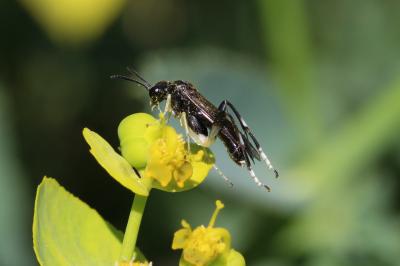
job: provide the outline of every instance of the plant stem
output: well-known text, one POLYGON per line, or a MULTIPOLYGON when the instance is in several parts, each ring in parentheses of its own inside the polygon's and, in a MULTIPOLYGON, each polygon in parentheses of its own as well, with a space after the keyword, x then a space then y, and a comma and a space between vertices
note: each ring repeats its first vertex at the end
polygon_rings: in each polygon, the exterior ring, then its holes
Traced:
POLYGON ((146 204, 148 197, 145 196, 135 195, 130 213, 128 222, 124 236, 121 251, 120 257, 120 261, 124 261, 128 262, 132 260, 135 250, 137 238, 143 214, 146 204))
POLYGON ((267 53, 272 55, 273 67, 270 69, 275 70, 275 76, 280 84, 279 89, 282 102, 292 119, 292 123, 298 128, 305 146, 303 147, 315 146, 310 144, 316 142, 321 137, 323 126, 322 114, 317 110, 321 110, 318 86, 316 83, 315 65, 313 57, 313 49, 309 30, 310 30, 305 0, 297 1, 284 0, 280 1, 268 0, 259 0, 259 9, 261 21, 264 29, 265 49, 267 53))

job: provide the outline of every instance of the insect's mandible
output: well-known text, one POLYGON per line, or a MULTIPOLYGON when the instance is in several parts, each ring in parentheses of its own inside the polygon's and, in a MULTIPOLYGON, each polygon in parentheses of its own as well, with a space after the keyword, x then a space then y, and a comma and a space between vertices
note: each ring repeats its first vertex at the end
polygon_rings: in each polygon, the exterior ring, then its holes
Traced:
MULTIPOLYGON (((217 137, 223 142, 231 159, 240 166, 247 168, 251 177, 257 185, 265 188, 270 192, 270 188, 259 180, 252 168, 255 160, 264 162, 270 170, 274 171, 275 177, 279 176, 278 172, 272 165, 258 141, 236 108, 227 100, 222 101, 218 107, 214 105, 197 91, 197 90, 191 83, 179 80, 173 81, 160 81, 153 85, 148 82, 133 69, 127 68, 132 76, 114 75, 111 76, 112 79, 121 79, 130 81, 138 84, 146 88, 149 93, 151 108, 158 107, 161 102, 166 101, 164 113, 168 118, 170 114, 179 119, 181 124, 184 127, 189 144, 190 138, 200 146, 209 147, 214 143, 217 137), (239 126, 237 124, 234 117, 238 120, 239 126)), ((226 181, 230 182, 226 176, 215 166, 214 167, 226 181)))

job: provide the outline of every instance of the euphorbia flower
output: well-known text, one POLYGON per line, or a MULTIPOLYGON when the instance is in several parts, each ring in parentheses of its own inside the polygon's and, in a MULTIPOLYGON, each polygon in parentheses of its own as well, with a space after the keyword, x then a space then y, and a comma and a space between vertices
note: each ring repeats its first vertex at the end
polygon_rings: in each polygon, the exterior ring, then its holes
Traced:
POLYGON ((174 129, 170 127, 164 127, 162 130, 162 136, 151 145, 149 152, 149 160, 146 169, 144 173, 146 178, 152 178, 157 181, 163 188, 168 186, 173 181, 179 188, 183 187, 185 182, 193 175, 193 168, 190 162, 189 154, 185 148, 185 143, 181 137, 182 136, 177 135, 174 129))
POLYGON ((201 225, 193 230, 190 225, 184 220, 182 220, 182 228, 175 233, 172 245, 172 249, 183 249, 180 265, 183 266, 238 266, 245 265, 245 261, 241 254, 231 248, 231 239, 230 234, 225 228, 214 228, 215 221, 219 211, 225 206, 218 200, 216 203, 216 209, 213 214, 209 224, 207 227, 201 225))
POLYGON ((182 136, 176 133, 175 129, 165 124, 163 117, 157 120, 150 115, 142 113, 138 113, 126 117, 120 124, 118 130, 120 141, 122 156, 115 152, 113 148, 100 136, 96 133, 86 128, 83 131, 83 135, 91 148, 91 152, 99 163, 104 167, 111 176, 124 186, 135 193, 143 196, 147 196, 151 188, 155 188, 170 192, 176 192, 183 191, 194 188, 204 180, 215 161, 213 154, 209 149, 193 144, 190 145, 190 152, 188 152, 187 145, 183 140, 182 136), (136 174, 133 167, 140 173, 141 177, 136 174))

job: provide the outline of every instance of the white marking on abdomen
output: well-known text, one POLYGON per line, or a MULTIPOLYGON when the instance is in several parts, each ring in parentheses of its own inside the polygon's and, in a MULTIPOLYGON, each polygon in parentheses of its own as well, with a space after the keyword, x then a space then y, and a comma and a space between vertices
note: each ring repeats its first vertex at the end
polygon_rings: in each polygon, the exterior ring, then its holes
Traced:
POLYGON ((196 134, 189 126, 189 135, 193 140, 196 144, 197 144, 204 147, 209 147, 214 143, 215 139, 214 140, 210 140, 210 138, 202 134, 196 134))

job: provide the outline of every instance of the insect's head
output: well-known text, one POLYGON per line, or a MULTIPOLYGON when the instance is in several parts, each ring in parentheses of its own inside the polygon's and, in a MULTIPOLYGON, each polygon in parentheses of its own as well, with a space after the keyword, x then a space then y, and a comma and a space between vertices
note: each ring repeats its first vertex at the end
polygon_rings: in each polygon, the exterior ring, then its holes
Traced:
POLYGON ((154 85, 152 85, 148 82, 142 77, 134 70, 130 68, 127 68, 128 72, 132 75, 130 76, 116 75, 112 75, 111 78, 114 79, 121 79, 130 81, 138 84, 142 86, 148 90, 149 91, 150 101, 151 107, 154 107, 164 100, 166 100, 167 96, 170 92, 171 88, 171 83, 167 81, 162 81, 158 82, 154 85))
POLYGON ((151 105, 152 107, 158 105, 161 101, 166 100, 167 96, 169 93, 169 91, 170 83, 166 81, 161 81, 159 82, 158 82, 153 86, 149 89, 149 93, 151 105))

